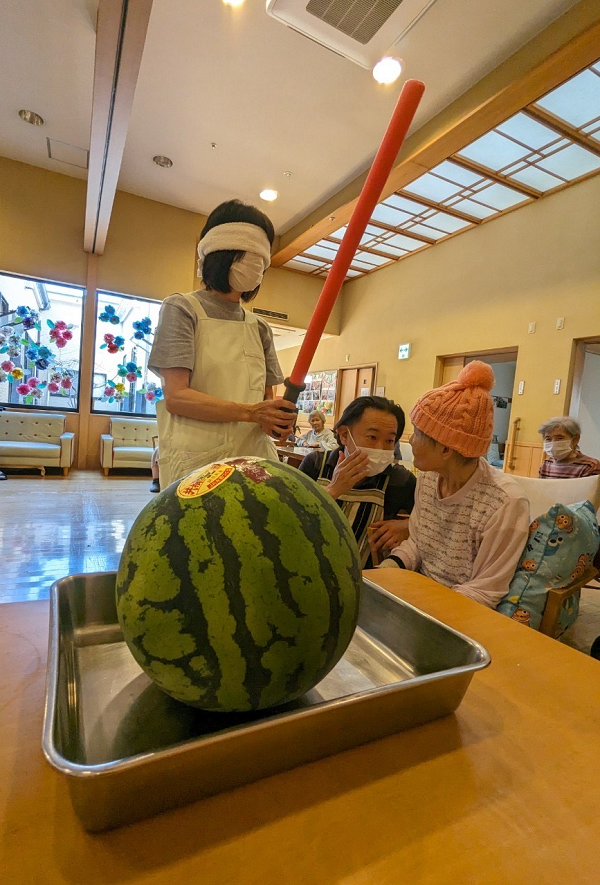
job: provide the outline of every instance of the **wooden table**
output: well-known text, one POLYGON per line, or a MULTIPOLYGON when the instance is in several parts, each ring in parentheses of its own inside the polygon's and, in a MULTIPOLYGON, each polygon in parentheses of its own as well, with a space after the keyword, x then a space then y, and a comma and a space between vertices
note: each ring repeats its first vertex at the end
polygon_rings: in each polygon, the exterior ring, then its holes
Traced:
POLYGON ((492 665, 474 678, 462 704, 455 715, 116 831, 92 836, 82 830, 71 809, 65 784, 43 759, 40 748, 44 686, 48 607, 44 602, 0 605, 0 813, 5 825, 0 852, 0 880, 7 885, 44 885, 58 883, 135 885, 373 885, 531 885, 537 881, 551 885, 597 885, 599 878, 600 794, 600 663, 410 572, 382 570, 369 575, 389 589, 484 644, 492 654, 492 665))
POLYGON ((280 458, 285 457, 290 466, 298 467, 306 455, 315 450, 307 447, 291 446, 276 446, 277 451, 280 458))

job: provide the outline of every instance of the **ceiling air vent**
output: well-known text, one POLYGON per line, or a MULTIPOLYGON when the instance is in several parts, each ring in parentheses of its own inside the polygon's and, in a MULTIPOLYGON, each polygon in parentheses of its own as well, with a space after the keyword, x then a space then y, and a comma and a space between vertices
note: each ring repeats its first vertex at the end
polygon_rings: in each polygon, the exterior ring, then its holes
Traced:
POLYGON ((49 158, 71 165, 86 169, 88 168, 89 153, 87 149, 81 148, 71 144, 63 142, 53 138, 47 137, 47 152, 49 158))
POLYGON ((307 0, 267 0, 266 8, 269 15, 312 40, 366 68, 371 68, 385 54, 394 54, 394 48, 436 0, 307 0))
POLYGON ((289 314, 257 308, 253 308, 253 313, 271 319, 283 320, 287 321, 289 318, 289 314))

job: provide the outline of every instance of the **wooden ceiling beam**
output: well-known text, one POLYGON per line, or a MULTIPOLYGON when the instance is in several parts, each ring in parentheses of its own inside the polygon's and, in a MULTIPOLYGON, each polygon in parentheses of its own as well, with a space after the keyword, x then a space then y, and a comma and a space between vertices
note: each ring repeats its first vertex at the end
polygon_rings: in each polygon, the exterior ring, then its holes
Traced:
POLYGON ((404 198, 421 204, 426 207, 443 212, 456 218, 474 225, 481 223, 481 219, 476 218, 452 207, 445 205, 441 205, 420 195, 415 195, 408 191, 396 191, 397 195, 404 198))
POLYGON ((548 126, 557 131, 557 134, 564 136, 580 146, 589 150, 597 156, 600 156, 600 143, 596 141, 546 110, 533 104, 523 109, 523 113, 536 121, 548 126))
MULTIPOLYGON (((597 0, 582 0, 573 7, 473 88, 407 139, 401 153, 401 158, 389 176, 381 196, 382 200, 403 187, 566 80, 597 60, 600 35, 597 0)), ((362 185, 366 177, 365 172, 300 224, 281 236, 279 251, 273 257, 272 266, 280 266, 348 222, 356 205, 362 185), (307 221, 311 226, 302 230, 307 221)))
POLYGON ((126 138, 152 4, 152 0, 100 0, 98 9, 90 145, 84 233, 84 250, 99 255, 103 254, 120 171, 126 138))
MULTIPOLYGON (((389 261, 392 261, 401 256, 391 255, 380 250, 376 247, 360 245, 358 251, 379 256, 380 257, 385 258, 389 261)), ((335 243, 337 246, 341 241, 331 238, 327 238, 329 242, 335 243)), ((377 265, 377 267, 382 267, 386 265, 377 265)))
MULTIPOLYGON (((543 196, 543 192, 523 183, 513 181, 513 179, 499 172, 490 169, 474 161, 458 155, 453 155, 450 159, 455 163, 467 170, 487 178, 495 182, 506 186, 522 195, 533 199, 537 199, 543 196)), ((480 193, 484 202, 485 190, 480 193)))

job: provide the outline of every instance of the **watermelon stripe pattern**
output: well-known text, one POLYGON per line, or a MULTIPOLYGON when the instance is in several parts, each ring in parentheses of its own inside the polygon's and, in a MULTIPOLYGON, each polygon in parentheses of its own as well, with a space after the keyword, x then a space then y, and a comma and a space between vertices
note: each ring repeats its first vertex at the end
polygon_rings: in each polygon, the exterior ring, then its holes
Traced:
MULTIPOLYGON (((179 496, 177 482, 153 499, 139 515, 126 542, 117 576, 117 609, 124 636, 138 663, 163 690, 181 701, 206 710, 222 712, 266 709, 298 698, 322 679, 342 656, 356 628, 361 574, 357 545, 348 522, 336 504, 312 479, 285 464, 255 459, 236 459, 222 464, 236 465, 231 475, 207 493, 188 498, 179 496)), ((209 470, 205 468, 192 474, 184 483, 209 470)))

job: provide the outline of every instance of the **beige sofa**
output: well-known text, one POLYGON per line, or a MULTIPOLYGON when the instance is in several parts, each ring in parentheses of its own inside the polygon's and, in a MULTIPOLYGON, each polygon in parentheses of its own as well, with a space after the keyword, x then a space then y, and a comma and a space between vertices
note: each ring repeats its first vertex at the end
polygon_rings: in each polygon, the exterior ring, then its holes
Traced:
POLYGON ((74 434, 65 430, 65 415, 46 412, 2 410, 0 414, 0 468, 11 468, 33 467, 39 469, 44 477, 46 467, 61 467, 66 477, 74 458, 74 434))
POLYGON ((113 417, 110 422, 109 434, 102 434, 100 444, 101 448, 100 453, 101 464, 105 477, 111 468, 150 468, 153 449, 157 438, 157 420, 141 418, 127 418, 113 417))

